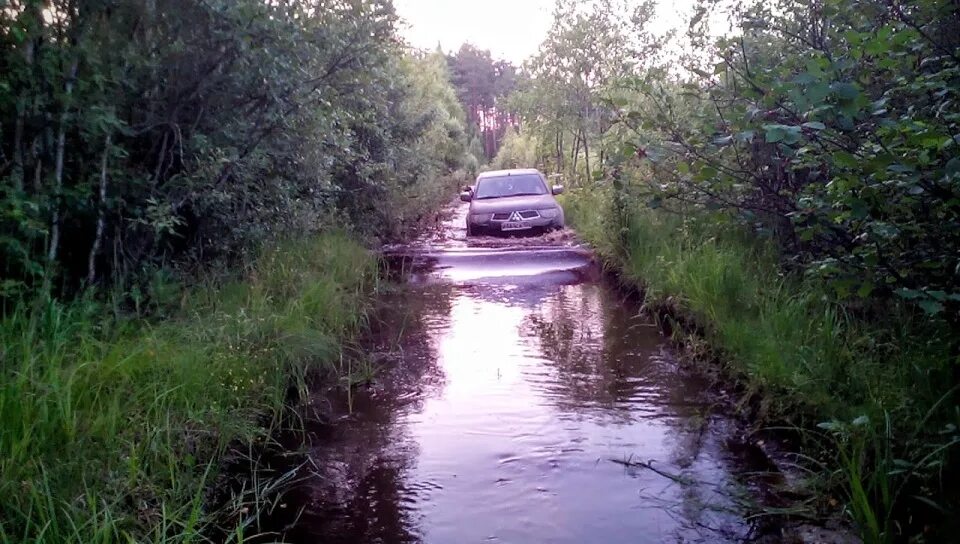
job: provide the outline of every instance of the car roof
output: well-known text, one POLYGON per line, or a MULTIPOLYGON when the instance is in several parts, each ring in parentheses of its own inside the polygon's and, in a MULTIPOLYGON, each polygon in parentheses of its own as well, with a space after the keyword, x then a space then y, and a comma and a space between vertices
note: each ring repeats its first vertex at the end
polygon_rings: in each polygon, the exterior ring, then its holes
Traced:
POLYGON ((538 170, 534 168, 528 168, 524 169, 511 169, 497 170, 480 173, 477 179, 479 180, 484 178, 493 177, 504 177, 513 175, 530 174, 536 174, 542 176, 542 173, 538 170))

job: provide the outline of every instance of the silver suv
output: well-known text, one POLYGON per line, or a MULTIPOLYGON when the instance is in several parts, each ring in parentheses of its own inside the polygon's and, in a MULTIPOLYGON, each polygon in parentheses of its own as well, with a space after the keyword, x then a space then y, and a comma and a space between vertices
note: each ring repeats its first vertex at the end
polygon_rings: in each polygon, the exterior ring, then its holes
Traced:
POLYGON ((466 224, 468 237, 484 233, 492 234, 550 230, 564 227, 564 211, 553 196, 563 193, 563 187, 559 185, 549 187, 544 175, 536 169, 513 169, 480 173, 472 190, 461 192, 460 199, 470 203, 466 224))

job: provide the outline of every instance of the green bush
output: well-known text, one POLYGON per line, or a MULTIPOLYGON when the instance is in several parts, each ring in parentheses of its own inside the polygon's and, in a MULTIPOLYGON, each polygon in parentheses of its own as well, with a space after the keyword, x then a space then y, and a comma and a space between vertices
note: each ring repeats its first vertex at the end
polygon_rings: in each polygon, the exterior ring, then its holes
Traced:
POLYGON ((829 435, 823 440, 838 457, 824 460, 827 475, 839 477, 850 494, 850 509, 870 542, 888 542, 896 538, 895 519, 904 519, 903 510, 929 508, 928 500, 950 500, 951 489, 929 489, 922 499, 896 497, 899 490, 919 490, 937 480, 950 458, 950 447, 960 443, 955 412, 948 402, 955 356, 948 325, 933 326, 910 308, 893 305, 876 321, 851 315, 821 282, 782 272, 772 240, 760 241, 722 215, 695 210, 689 216, 651 209, 633 202, 622 226, 613 207, 612 190, 595 188, 573 191, 564 202, 571 224, 622 272, 627 282, 642 286, 646 305, 666 308, 673 317, 693 319, 730 374, 760 399, 760 422, 787 422, 801 429, 814 429, 817 425, 829 435))
POLYGON ((138 271, 186 261, 197 263, 248 258, 253 249, 293 231, 303 236, 344 223, 375 237, 396 236, 416 213, 392 214, 398 201, 413 209, 417 194, 444 188, 443 176, 470 163, 465 114, 450 83, 444 55, 422 55, 402 47, 396 34, 397 17, 390 2, 341 0, 318 3, 250 0, 159 0, 144 2, 3 2, 0 19, 0 297, 29 293, 43 282, 69 297, 88 285, 136 284, 138 271))
POLYGON ((527 135, 519 133, 510 127, 504 137, 501 147, 489 166, 491 170, 522 168, 532 168, 538 166, 538 159, 536 145, 536 140, 527 135))
MULTIPOLYGON (((208 489, 229 446, 265 440, 282 413, 289 387, 301 381, 310 368, 326 368, 338 358, 340 347, 363 321, 366 296, 376 281, 377 265, 370 253, 344 233, 332 233, 320 237, 289 242, 260 254, 243 279, 181 291, 177 307, 167 309, 170 318, 157 322, 142 318, 115 318, 113 309, 87 299, 66 303, 42 299, 14 306, 0 324, 0 479, 0 541, 91 542, 128 541, 195 541, 222 517, 208 501, 208 489)), ((235 518, 237 525, 247 521, 236 508, 235 518)))

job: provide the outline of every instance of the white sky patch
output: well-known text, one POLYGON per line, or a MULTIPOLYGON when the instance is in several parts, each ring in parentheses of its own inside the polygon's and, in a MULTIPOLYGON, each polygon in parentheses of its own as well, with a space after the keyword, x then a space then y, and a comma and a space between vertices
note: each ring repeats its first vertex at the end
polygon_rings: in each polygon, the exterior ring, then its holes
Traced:
MULTIPOLYGON (((501 58, 518 65, 537 52, 551 25, 554 0, 393 0, 401 19, 401 33, 412 46, 423 49, 434 49, 439 44, 445 52, 455 52, 464 43, 470 43, 479 48, 491 50, 494 58, 501 58)), ((673 28, 683 31, 693 11, 695 0, 662 0, 657 7, 657 13, 652 29, 655 34, 662 34, 673 28)))
POLYGON ((415 47, 432 50, 439 43, 445 52, 455 52, 464 43, 470 43, 482 49, 489 49, 494 57, 504 59, 518 65, 528 57, 534 54, 545 37, 552 22, 553 0, 394 0, 399 15, 405 20, 401 24, 401 34, 415 47))

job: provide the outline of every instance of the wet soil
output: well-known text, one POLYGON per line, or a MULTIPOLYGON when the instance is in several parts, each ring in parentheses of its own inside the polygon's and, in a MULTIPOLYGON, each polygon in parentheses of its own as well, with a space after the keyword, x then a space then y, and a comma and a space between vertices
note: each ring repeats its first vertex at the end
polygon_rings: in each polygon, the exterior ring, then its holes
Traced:
POLYGON ((384 249, 403 277, 406 286, 383 296, 358 365, 378 369, 372 383, 359 387, 318 389, 304 413, 306 433, 295 438, 306 446, 283 457, 278 466, 299 467, 297 481, 276 504, 261 525, 271 529, 265 540, 336 543, 587 542, 623 543, 783 541, 789 537, 782 517, 757 514, 784 506, 770 489, 783 484, 783 475, 748 439, 705 379, 684 370, 661 332, 630 298, 604 280, 592 255, 568 230, 532 238, 466 238, 463 207, 456 207, 414 243, 384 249))

